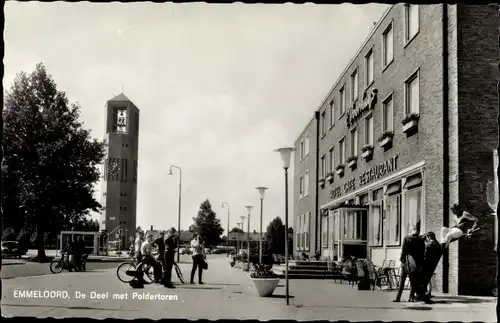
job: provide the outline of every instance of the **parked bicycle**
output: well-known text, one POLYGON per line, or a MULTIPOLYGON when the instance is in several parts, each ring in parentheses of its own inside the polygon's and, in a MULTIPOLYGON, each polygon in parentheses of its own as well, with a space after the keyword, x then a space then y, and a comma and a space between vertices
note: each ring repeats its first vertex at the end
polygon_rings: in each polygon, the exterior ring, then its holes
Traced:
MULTIPOLYGON (((69 271, 76 268, 69 263, 69 260, 67 254, 68 253, 63 252, 59 258, 56 258, 51 261, 50 266, 50 271, 55 274, 60 273, 64 270, 68 270, 69 271)), ((79 265, 76 269, 77 271, 81 271, 82 272, 86 271, 86 263, 88 256, 88 254, 83 254, 79 265)))
MULTIPOLYGON (((143 271, 144 277, 145 282, 149 284, 154 282, 154 270, 153 266, 149 264, 145 265, 141 262, 140 264, 135 258, 133 260, 121 263, 117 268, 117 276, 120 281, 124 283, 128 283, 135 279, 135 274, 140 265, 143 267, 143 271)), ((180 268, 176 262, 174 262, 173 266, 175 270, 177 276, 180 282, 183 284, 185 283, 184 278, 182 272, 180 268)))

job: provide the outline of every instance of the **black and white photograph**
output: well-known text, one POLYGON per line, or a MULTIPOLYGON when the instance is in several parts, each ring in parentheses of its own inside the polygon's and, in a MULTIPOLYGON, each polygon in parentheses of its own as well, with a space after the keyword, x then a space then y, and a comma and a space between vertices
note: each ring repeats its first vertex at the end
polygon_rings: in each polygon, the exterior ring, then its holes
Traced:
POLYGON ((349 321, 498 321, 499 240, 500 6, 483 4, 349 3, 325 4, 166 3, 28 2, 8 1, 4 6, 4 66, 1 146, 1 309, 2 317, 125 319, 270 319, 349 321))

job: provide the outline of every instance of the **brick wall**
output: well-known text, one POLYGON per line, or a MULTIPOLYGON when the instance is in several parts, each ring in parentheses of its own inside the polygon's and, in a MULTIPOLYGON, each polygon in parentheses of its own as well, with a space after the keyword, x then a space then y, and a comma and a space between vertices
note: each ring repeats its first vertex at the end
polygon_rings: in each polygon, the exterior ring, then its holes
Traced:
POLYGON ((476 295, 491 295, 495 274, 496 258, 493 239, 493 225, 494 221, 486 201, 485 189, 487 181, 493 179, 493 169, 492 150, 496 148, 498 127, 496 118, 497 114, 498 100, 496 88, 496 82, 499 78, 497 66, 498 60, 498 24, 497 11, 495 7, 482 5, 458 5, 457 9, 458 19, 458 84, 459 99, 458 103, 459 143, 459 200, 471 213, 479 218, 481 230, 476 234, 472 240, 460 240, 458 257, 459 267, 458 275, 459 279, 458 292, 476 295))

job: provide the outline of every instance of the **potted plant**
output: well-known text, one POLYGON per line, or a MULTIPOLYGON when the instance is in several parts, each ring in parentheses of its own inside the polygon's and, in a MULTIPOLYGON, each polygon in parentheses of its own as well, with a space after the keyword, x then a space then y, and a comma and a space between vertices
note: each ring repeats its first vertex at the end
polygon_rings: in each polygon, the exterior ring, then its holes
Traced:
POLYGON ((342 176, 344 173, 345 166, 343 164, 341 165, 337 165, 336 167, 336 171, 337 175, 342 176))
POLYGON ((333 172, 329 172, 326 176, 326 180, 330 183, 333 183, 334 178, 334 174, 333 172))
POLYGON ((260 264, 255 264, 254 267, 255 270, 250 276, 256 288, 257 292, 260 297, 268 297, 272 295, 278 284, 280 280, 277 274, 272 271, 272 265, 260 264))
POLYGON ((402 122, 403 126, 403 133, 407 133, 411 130, 416 129, 418 126, 419 118, 419 114, 417 113, 411 113, 404 118, 402 122))
POLYGON ((357 162, 358 156, 354 155, 352 156, 347 159, 348 167, 352 169, 353 168, 356 166, 357 162))
POLYGON ((378 140, 380 147, 385 148, 389 146, 392 143, 394 134, 392 131, 384 131, 378 139, 378 140))
POLYGON ((325 186, 325 179, 323 178, 319 180, 319 184, 321 188, 324 188, 325 186))
POLYGON ((373 154, 373 146, 371 145, 365 145, 361 148, 362 156, 365 160, 371 158, 373 154))

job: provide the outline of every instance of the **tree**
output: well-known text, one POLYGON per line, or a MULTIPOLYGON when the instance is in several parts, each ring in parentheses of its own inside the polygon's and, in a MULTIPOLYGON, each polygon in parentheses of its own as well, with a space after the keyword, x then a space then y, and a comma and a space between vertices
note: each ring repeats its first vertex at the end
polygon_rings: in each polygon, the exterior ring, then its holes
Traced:
POLYGON ((271 221, 267 227, 265 236, 268 243, 268 248, 271 254, 278 254, 282 255, 285 251, 285 227, 280 217, 277 217, 271 221))
POLYGON ((243 233, 245 232, 241 229, 237 227, 235 227, 231 229, 230 233, 243 233))
POLYGON ((194 223, 192 228, 193 232, 201 236, 204 241, 206 246, 209 247, 217 246, 221 241, 221 235, 224 231, 220 223, 220 219, 216 218, 216 213, 212 209, 211 204, 207 198, 205 201, 201 203, 197 216, 193 218, 194 223))
POLYGON ((17 75, 10 89, 6 91, 3 111, 4 125, 3 143, 5 158, 3 173, 4 177, 4 221, 15 226, 22 224, 28 231, 36 233, 37 258, 41 260, 45 258, 44 238, 48 232, 52 233, 60 230, 70 223, 75 223, 86 217, 92 211, 98 212, 101 206, 94 198, 94 184, 99 180, 100 174, 97 167, 104 159, 104 143, 90 137, 90 131, 83 128, 83 124, 79 121, 80 107, 75 104, 70 104, 64 92, 58 90, 55 82, 47 72, 43 64, 38 64, 30 75, 22 72, 17 75))

